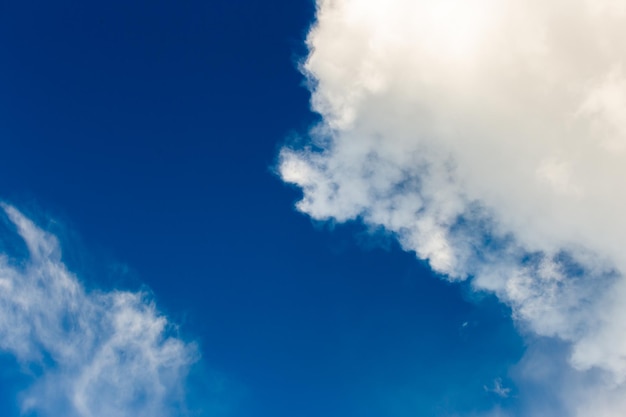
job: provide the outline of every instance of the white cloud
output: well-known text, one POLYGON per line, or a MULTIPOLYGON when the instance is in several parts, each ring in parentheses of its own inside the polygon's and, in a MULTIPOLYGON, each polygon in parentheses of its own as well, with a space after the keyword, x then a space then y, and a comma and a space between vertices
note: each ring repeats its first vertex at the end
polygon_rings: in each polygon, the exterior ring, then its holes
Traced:
POLYGON ((176 336, 174 326, 160 313, 146 294, 122 291, 102 292, 88 292, 62 262, 59 244, 54 236, 42 230, 13 207, 2 204, 4 211, 27 246, 29 254, 28 259, 12 259, 6 254, 0 254, 0 350, 14 355, 21 364, 38 376, 35 382, 23 395, 22 408, 25 412, 34 411, 43 416, 92 417, 163 417, 180 414, 183 410, 184 382, 189 367, 198 357, 196 346, 185 342, 176 336))
POLYGON ((502 398, 506 398, 510 396, 511 390, 510 388, 503 386, 502 379, 500 378, 496 378, 493 382, 493 386, 491 387, 484 386, 485 391, 490 392, 491 392, 502 398))
MULTIPOLYGON (((313 109, 322 116, 322 122, 311 131, 309 147, 281 149, 279 167, 283 180, 303 188, 303 197, 296 207, 316 219, 350 220, 358 218, 370 226, 382 226, 396 235, 404 248, 429 261, 432 268, 454 280, 471 278, 475 288, 493 292, 513 308, 515 319, 530 332, 563 340, 570 344, 569 363, 579 373, 599 370, 608 376, 589 390, 613 390, 624 385, 626 377, 626 257, 623 249, 626 245, 626 193, 622 192, 626 168, 626 8, 619 0, 471 0, 390 0, 383 3, 361 0, 318 0, 317 21, 306 40, 311 51, 302 68, 310 82, 313 109)), ((590 402, 581 402, 570 414, 580 415, 590 402)))

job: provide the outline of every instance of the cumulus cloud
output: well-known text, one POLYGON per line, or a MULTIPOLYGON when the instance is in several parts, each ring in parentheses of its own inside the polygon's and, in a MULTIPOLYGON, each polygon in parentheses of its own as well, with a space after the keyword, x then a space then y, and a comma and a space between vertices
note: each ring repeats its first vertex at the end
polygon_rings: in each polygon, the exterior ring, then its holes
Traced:
POLYGON ((26 245, 28 252, 27 259, 15 259, 4 253, 0 254, 0 351, 12 354, 29 373, 35 377, 35 382, 23 393, 21 407, 25 413, 34 412, 43 416, 92 417, 164 417, 184 413, 184 382, 189 366, 199 357, 194 344, 186 343, 175 335, 175 328, 157 309, 147 294, 123 291, 99 292, 87 292, 77 278, 62 262, 59 244, 54 236, 42 230, 12 206, 2 204, 3 211, 26 245))
MULTIPOLYGON (((600 372, 605 376, 586 388, 623 395, 626 390, 626 232, 626 193, 622 192, 626 169, 626 5, 620 0, 391 0, 383 2, 364 0, 318 0, 317 19, 307 38, 310 53, 301 66, 311 88, 313 109, 323 118, 311 131, 306 146, 282 148, 279 159, 279 172, 284 181, 299 186, 304 193, 296 208, 318 220, 333 219, 340 222, 358 219, 371 226, 383 227, 396 236, 405 249, 428 261, 433 270, 453 280, 471 279, 475 289, 492 292, 511 307, 516 320, 528 333, 566 341, 567 366, 580 373, 600 372)), ((568 413, 585 416, 591 401, 582 401, 568 413)), ((624 409, 606 406, 592 415, 612 416, 624 409)))

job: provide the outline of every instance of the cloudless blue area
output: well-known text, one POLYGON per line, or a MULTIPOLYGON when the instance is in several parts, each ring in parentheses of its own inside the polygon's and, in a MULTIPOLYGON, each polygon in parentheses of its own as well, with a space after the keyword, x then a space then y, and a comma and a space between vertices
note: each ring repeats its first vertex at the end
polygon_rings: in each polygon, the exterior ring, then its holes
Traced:
MULTIPOLYGON (((498 377, 507 382, 507 368, 518 360, 523 348, 505 309, 490 298, 470 301, 466 286, 447 283, 431 275, 426 266, 383 236, 368 236, 359 225, 319 226, 292 208, 300 192, 283 184, 271 171, 279 146, 295 133, 304 133, 314 120, 296 63, 306 52, 303 40, 316 12, 312 1, 283 0, 143 1, 0 0, 0 198, 10 202, 62 237, 67 264, 91 287, 151 288, 160 307, 175 321, 181 323, 184 337, 200 341, 206 373, 220 375, 221 395, 235 417, 380 417, 435 416, 486 409, 495 404, 514 408, 515 399, 501 399, 484 389, 498 377)), ((16 413, 16 384, 24 383, 10 358, 2 357, 0 379, 0 410, 16 413)))

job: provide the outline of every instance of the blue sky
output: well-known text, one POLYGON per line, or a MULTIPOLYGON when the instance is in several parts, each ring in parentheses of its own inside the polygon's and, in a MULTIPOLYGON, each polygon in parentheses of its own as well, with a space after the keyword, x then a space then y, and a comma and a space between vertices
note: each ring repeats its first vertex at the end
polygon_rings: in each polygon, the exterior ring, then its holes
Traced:
MULTIPOLYGON (((621 158, 621 68, 609 65, 619 57, 593 55, 593 44, 574 57, 546 53, 544 72, 592 54, 601 64, 571 81, 580 85, 604 68, 618 68, 586 98, 580 108, 592 138, 605 121, 618 135, 605 137, 585 161, 573 156, 558 138, 535 145, 524 138, 559 130, 535 114, 518 112, 520 102, 532 109, 532 98, 521 97, 486 45, 483 58, 497 74, 493 88, 466 58, 481 41, 477 27, 506 31, 472 14, 464 21, 463 5, 454 1, 439 11, 420 0, 416 16, 445 16, 427 33, 401 32, 407 24, 397 12, 415 7, 398 0, 382 12, 369 2, 339 1, 334 9, 329 2, 297 1, 171 1, 47 2, 31 0, 0 3, 0 196, 6 212, 0 225, 0 276, 15 288, 1 297, 0 409, 8 416, 156 416, 311 417, 499 416, 578 415, 597 406, 592 401, 570 404, 563 399, 585 387, 606 397, 602 416, 615 417, 626 374, 618 359, 596 357, 620 330, 607 324, 605 332, 591 332, 597 311, 583 306, 605 303, 603 290, 589 291, 588 281, 609 289, 621 282, 622 258, 613 250, 620 241, 622 200, 611 191, 584 194, 595 184, 619 180, 621 158), (410 45, 380 35, 380 26, 407 39, 434 39, 439 56, 418 42, 410 45), (464 105, 482 90, 488 117, 464 105), (612 220, 576 231, 571 225, 602 217, 612 220), (139 327, 118 327, 120 317, 135 317, 139 327), (505 135, 512 157, 490 138, 505 135), (591 230, 618 230, 599 240, 591 230), (462 143, 453 136, 456 127, 467 136, 462 143), (423 87, 412 77, 436 81, 423 87), (74 293, 54 280, 66 278, 74 293), (18 294, 27 300, 23 311, 17 305, 18 294), (70 353, 78 346, 87 346, 86 353, 70 353), (445 130, 431 120, 448 120, 445 130), (157 322, 165 327, 148 337, 157 322), (517 167, 533 166, 530 176, 517 167), (582 209, 566 211, 573 201, 582 209)), ((620 47, 618 30, 589 35, 620 47)), ((519 70, 518 81, 543 86, 534 72, 519 70)), ((557 84, 550 112, 570 99, 557 84)), ((522 22, 514 35, 535 42, 522 22)), ((547 34, 548 51, 567 50, 547 34)), ((543 15, 533 6, 528 8, 528 21, 543 15)), ((521 57, 535 52, 516 46, 510 49, 521 57)), ((476 6, 491 16, 486 0, 476 6)))

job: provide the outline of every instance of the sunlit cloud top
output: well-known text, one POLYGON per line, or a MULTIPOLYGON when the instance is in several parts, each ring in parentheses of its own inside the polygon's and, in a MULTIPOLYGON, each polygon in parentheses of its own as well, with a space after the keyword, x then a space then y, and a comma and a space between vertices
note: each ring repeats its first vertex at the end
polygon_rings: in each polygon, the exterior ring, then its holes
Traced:
MULTIPOLYGON (((579 372, 604 371, 609 382, 600 389, 623 391, 626 378, 626 307, 626 257, 622 249, 626 244, 626 194, 621 192, 626 171, 626 5, 617 1, 428 1, 393 0, 383 4, 350 0, 318 1, 317 19, 308 36, 309 55, 301 66, 311 88, 313 109, 322 116, 322 122, 310 131, 308 145, 282 149, 279 168, 284 181, 298 185, 304 193, 296 207, 316 219, 357 220, 391 231, 407 250, 413 251, 436 271, 455 281, 470 278, 475 289, 491 291, 511 307, 519 324, 531 333, 565 340, 572 349, 567 355, 571 366, 579 372)), ((609 401, 607 416, 615 415, 623 404, 609 401)), ((590 403, 571 405, 572 415, 579 415, 590 403)))

